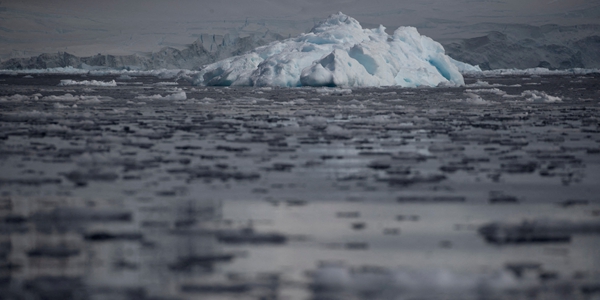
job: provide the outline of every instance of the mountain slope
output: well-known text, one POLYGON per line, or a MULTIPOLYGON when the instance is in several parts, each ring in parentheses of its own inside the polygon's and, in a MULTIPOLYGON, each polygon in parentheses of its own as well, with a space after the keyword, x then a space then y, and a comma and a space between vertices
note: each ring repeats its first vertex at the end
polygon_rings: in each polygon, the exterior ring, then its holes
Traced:
POLYGON ((485 24, 490 30, 488 34, 451 43, 445 45, 446 52, 453 58, 470 64, 479 65, 482 69, 515 68, 521 69, 536 67, 543 67, 553 69, 582 68, 600 68, 600 26, 596 25, 564 26, 551 25, 539 26, 519 25, 485 24))
POLYGON ((284 38, 277 34, 265 34, 260 36, 254 35, 238 38, 233 38, 227 35, 223 36, 211 36, 205 43, 201 38, 181 50, 171 47, 166 47, 157 52, 119 56, 102 54, 86 57, 79 57, 65 52, 47 53, 28 58, 13 58, 0 63, 0 69, 40 69, 60 67, 93 68, 113 68, 120 69, 124 68, 133 69, 197 69, 206 64, 232 56, 241 54, 275 40, 284 38))

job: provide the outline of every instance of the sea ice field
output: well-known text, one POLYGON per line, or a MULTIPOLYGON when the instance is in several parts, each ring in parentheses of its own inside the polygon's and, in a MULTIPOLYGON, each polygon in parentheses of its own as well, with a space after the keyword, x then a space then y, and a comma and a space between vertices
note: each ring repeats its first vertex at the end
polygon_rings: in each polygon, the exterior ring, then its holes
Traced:
POLYGON ((58 74, 13 72, 0 75, 0 299, 479 299, 600 299, 600 75, 596 73, 492 73, 464 76, 464 86, 430 88, 376 87, 348 88, 308 87, 197 87, 181 76, 149 76, 142 74, 58 74))

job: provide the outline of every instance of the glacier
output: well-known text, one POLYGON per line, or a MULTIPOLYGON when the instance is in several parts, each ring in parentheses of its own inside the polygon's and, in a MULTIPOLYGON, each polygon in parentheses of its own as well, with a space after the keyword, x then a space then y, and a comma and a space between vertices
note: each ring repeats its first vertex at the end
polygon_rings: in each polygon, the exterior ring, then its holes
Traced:
POLYGON ((460 71, 481 71, 478 67, 456 61, 447 56, 441 44, 428 37, 419 34, 415 27, 400 27, 391 35, 387 34, 383 25, 373 29, 363 29, 357 20, 340 12, 330 16, 305 34, 259 47, 248 53, 228 58, 205 66, 194 78, 193 84, 212 86, 275 86, 288 87, 311 86, 343 87, 388 86, 414 87, 425 86, 458 86, 465 84, 460 71))

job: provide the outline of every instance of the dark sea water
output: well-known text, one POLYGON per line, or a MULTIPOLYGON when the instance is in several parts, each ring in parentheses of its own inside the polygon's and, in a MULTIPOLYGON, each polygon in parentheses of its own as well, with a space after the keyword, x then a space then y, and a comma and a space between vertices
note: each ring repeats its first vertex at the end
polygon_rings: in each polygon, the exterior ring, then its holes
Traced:
POLYGON ((467 87, 429 88, 362 88, 356 89, 195 87, 183 82, 144 76, 121 81, 117 76, 43 75, 0 76, 0 299, 600 299, 600 74, 581 75, 466 78, 467 87), (117 77, 118 86, 57 86, 63 79, 111 81, 117 77))

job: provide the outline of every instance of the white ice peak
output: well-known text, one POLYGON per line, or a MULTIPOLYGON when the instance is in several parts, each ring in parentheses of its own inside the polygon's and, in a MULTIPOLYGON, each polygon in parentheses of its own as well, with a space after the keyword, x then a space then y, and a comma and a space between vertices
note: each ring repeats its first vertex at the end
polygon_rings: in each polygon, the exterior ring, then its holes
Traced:
MULTIPOLYGON (((304 86, 390 86, 394 85, 406 87, 450 85, 463 85, 464 81, 455 61, 445 55, 443 47, 438 43, 427 37, 420 35, 414 27, 400 27, 392 35, 388 35, 383 26, 373 29, 363 29, 358 21, 340 12, 332 15, 318 24, 309 32, 296 37, 262 46, 244 55, 236 56, 205 66, 195 78, 195 83, 201 85, 285 86, 291 87, 304 86)), ((473 66, 461 64, 461 68, 468 68, 473 66)))

